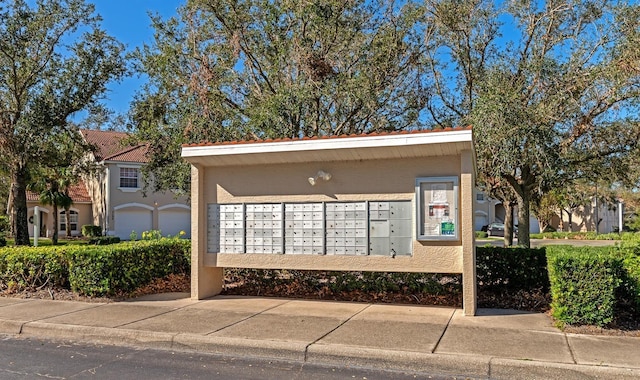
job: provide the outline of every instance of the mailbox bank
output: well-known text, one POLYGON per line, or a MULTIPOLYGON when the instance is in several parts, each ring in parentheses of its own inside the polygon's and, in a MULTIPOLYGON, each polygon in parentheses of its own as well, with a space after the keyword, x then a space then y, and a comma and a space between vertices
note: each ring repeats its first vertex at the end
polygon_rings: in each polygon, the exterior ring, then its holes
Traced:
POLYGON ((219 294, 223 286, 223 267, 278 269, 461 273, 463 278, 463 306, 466 316, 476 313, 476 288, 473 216, 473 194, 475 174, 472 132, 470 128, 448 130, 345 136, 291 140, 276 140, 189 145, 183 147, 182 155, 192 166, 192 299, 200 299, 219 294))

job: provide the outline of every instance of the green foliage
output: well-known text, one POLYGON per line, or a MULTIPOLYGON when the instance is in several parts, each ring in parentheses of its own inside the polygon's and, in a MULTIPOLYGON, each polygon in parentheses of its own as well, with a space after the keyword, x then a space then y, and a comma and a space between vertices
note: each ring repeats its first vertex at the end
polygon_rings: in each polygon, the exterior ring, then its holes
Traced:
POLYGON ((90 225, 83 225, 81 229, 81 232, 83 236, 88 237, 100 237, 102 234, 102 230, 100 226, 90 225))
POLYGON ((549 288, 549 277, 547 267, 547 261, 545 248, 536 249, 522 248, 507 248, 487 246, 476 248, 476 265, 478 286, 485 289, 510 291, 527 290, 541 290, 545 293, 549 288))
POLYGON ((113 295, 126 293, 148 283, 155 278, 160 278, 170 274, 188 273, 190 269, 190 244, 189 240, 169 239, 152 241, 124 243, 105 247, 92 245, 70 245, 62 247, 20 247, 0 249, 0 289, 18 291, 27 289, 32 290, 47 287, 54 287, 70 288, 80 294, 95 296, 113 295))
POLYGON ((72 290, 82 294, 93 296, 112 295, 124 292, 130 292, 138 287, 148 283, 155 278, 160 278, 173 273, 188 273, 190 266, 190 242, 185 240, 167 239, 152 241, 128 242, 106 247, 97 247, 69 252, 69 279, 72 290))
POLYGON ((0 289, 12 292, 16 292, 24 290, 34 290, 46 287, 68 287, 68 262, 63 249, 52 247, 16 247, 0 249, 0 289))
POLYGON ((602 248, 588 247, 579 248, 564 246, 547 247, 552 299, 552 314, 561 324, 579 325, 586 324, 604 327, 610 324, 614 319, 618 292, 623 283, 624 273, 622 260, 612 255, 613 248, 609 247, 602 248))
POLYGON ((119 237, 115 236, 98 236, 88 240, 88 244, 93 245, 107 245, 120 243, 121 239, 119 237))
POLYGON ((4 215, 0 215, 0 247, 3 247, 7 245, 6 234, 9 231, 10 227, 9 219, 8 217, 4 215))
POLYGON ((132 241, 136 241, 138 239, 138 235, 136 231, 132 231, 129 236, 129 240, 132 241))
POLYGON ((10 226, 9 217, 5 215, 0 215, 0 234, 5 234, 10 231, 10 226))
POLYGON ((162 236, 161 231, 157 230, 150 230, 148 231, 143 231, 141 236, 142 240, 158 240, 162 238, 162 236))
POLYGON ((255 0, 224 0, 213 2, 198 0, 187 2, 176 19, 165 20, 153 19, 156 41, 136 52, 138 69, 150 77, 150 85, 135 99, 131 115, 139 139, 150 142, 151 162, 144 168, 153 172, 154 184, 160 188, 189 190, 189 167, 180 158, 181 144, 192 142, 335 135, 417 128, 420 123, 419 112, 424 105, 427 86, 419 58, 423 48, 423 29, 417 25, 423 12, 415 2, 405 2, 402 6, 382 0, 364 1, 327 0, 320 2, 255 0))
POLYGON ((47 0, 31 1, 17 0, 3 3, 0 9, 0 105, 0 164, 7 169, 12 179, 15 196, 13 200, 16 245, 29 245, 26 198, 26 188, 32 173, 43 168, 57 167, 64 156, 64 151, 59 149, 61 141, 67 137, 72 140, 78 133, 68 117, 98 104, 106 91, 109 82, 123 77, 127 71, 124 54, 125 47, 100 28, 100 16, 95 14, 95 7, 82 0, 47 0))
POLYGON ((476 238, 486 238, 488 237, 488 233, 485 231, 475 231, 475 234, 476 238))

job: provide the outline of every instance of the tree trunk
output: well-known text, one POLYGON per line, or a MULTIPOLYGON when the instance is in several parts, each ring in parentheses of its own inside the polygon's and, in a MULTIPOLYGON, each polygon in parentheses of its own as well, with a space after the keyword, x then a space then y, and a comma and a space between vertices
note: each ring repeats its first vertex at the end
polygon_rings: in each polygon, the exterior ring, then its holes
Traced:
POLYGON ((71 230, 70 211, 70 207, 65 207, 66 227, 66 237, 68 240, 71 236, 71 230))
POLYGON ((27 169, 23 165, 19 164, 14 169, 12 174, 11 195, 13 202, 12 213, 11 215, 13 223, 12 228, 14 232, 16 246, 26 246, 30 245, 28 226, 28 213, 26 193, 27 177, 27 169))
POLYGON ((518 210, 518 245, 523 247, 530 248, 530 198, 528 193, 524 192, 521 194, 517 194, 518 210))
POLYGON ((6 212, 9 217, 10 231, 10 235, 13 237, 17 236, 16 235, 15 226, 14 222, 13 213, 14 208, 13 205, 14 200, 13 195, 13 191, 9 191, 9 195, 8 196, 6 212))
POLYGON ((53 208, 53 226, 54 224, 52 239, 52 244, 56 246, 58 242, 59 220, 58 206, 59 192, 59 187, 57 181, 53 181, 51 185, 51 196, 52 194, 51 204, 53 208))
POLYGON ((503 206, 505 210, 504 231, 504 246, 507 247, 513 246, 513 205, 509 202, 503 202, 503 206))

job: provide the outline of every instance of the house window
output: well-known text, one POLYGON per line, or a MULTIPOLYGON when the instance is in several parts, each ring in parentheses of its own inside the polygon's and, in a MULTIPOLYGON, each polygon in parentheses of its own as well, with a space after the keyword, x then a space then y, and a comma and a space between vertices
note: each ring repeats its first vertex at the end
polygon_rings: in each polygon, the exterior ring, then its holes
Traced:
MULTIPOLYGON (((70 219, 71 230, 73 231, 77 231, 78 229, 78 212, 73 210, 70 210, 70 219)), ((66 212, 61 210, 59 220, 60 226, 59 230, 62 231, 66 230, 66 212)))
POLYGON ((138 188, 138 172, 139 172, 138 168, 122 167, 120 169, 120 188, 138 188))
POLYGON ((477 193, 476 195, 476 199, 478 202, 482 202, 486 200, 485 199, 484 193, 477 193))

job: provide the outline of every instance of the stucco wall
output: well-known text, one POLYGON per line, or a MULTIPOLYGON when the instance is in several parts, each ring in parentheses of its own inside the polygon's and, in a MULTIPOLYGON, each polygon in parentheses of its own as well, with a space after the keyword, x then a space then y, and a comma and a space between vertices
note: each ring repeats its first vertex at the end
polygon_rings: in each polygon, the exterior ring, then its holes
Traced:
MULTIPOLYGON (((176 197, 174 193, 170 191, 164 192, 155 192, 150 189, 144 194, 142 189, 134 191, 120 188, 120 166, 141 168, 141 166, 126 162, 118 163, 112 162, 107 163, 108 181, 107 210, 105 218, 108 218, 108 229, 112 235, 119 228, 115 215, 115 210, 135 209, 146 210, 142 205, 146 206, 151 209, 152 217, 152 229, 159 229, 159 209, 163 209, 169 205, 176 205, 175 209, 187 210, 176 206, 182 206, 191 207, 185 196, 176 197)), ((141 174, 139 180, 140 189, 144 186, 141 174)), ((135 231, 138 233, 144 232, 142 231, 135 231)))
MULTIPOLYGON (((53 237, 54 227, 53 206, 46 206, 33 202, 28 202, 28 218, 31 218, 34 214, 34 207, 38 206, 43 213, 44 217, 43 224, 43 230, 42 234, 46 237, 53 237)), ((82 226, 88 224, 92 224, 93 220, 91 204, 81 203, 83 204, 73 204, 71 210, 78 212, 77 230, 72 231, 72 236, 80 236, 82 226)), ((29 235, 33 237, 34 228, 34 223, 29 223, 29 235)), ((59 236, 62 237, 66 236, 66 230, 59 230, 59 236)), ((59 209, 58 212, 64 211, 63 209, 59 209)))
MULTIPOLYGON (((445 156, 443 157, 401 159, 273 165, 263 165, 208 168, 204 169, 204 194, 201 212, 206 213, 206 205, 214 203, 311 202, 413 200, 413 218, 415 222, 415 181, 416 177, 451 176, 460 177, 461 161, 460 156, 445 156), (315 186, 311 186, 307 180, 319 170, 331 173, 332 177, 328 182, 321 181, 315 186)), ((461 241, 419 241, 413 240, 413 257, 326 255, 322 256, 302 255, 234 254, 205 253, 204 261, 205 266, 224 267, 281 268, 320 270, 412 271, 419 272, 462 273, 463 266, 461 241)), ((461 219, 461 210, 459 206, 457 218, 461 219)))

